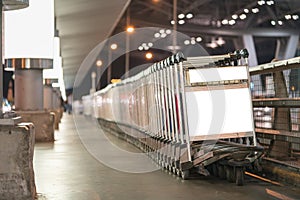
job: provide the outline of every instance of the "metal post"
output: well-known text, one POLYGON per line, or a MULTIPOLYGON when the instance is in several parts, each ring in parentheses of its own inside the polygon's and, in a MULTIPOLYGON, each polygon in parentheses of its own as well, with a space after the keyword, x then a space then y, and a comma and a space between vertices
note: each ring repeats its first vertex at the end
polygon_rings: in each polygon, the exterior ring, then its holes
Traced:
POLYGON ((1 20, 0 19, 1 27, 1 31, 0 35, 1 39, 0 44, 1 42, 0 49, 1 62, 0 71, 0 100, 1 104, 0 109, 0 116, 2 116, 3 112, 2 104, 3 100, 3 52, 2 54, 3 48, 2 50, 3 44, 3 1, 1 0, 0 4, 1 8, 1 12, 0 16, 1 20))
MULTIPOLYGON (((125 78, 128 78, 129 76, 129 62, 130 64, 129 58, 130 60, 129 54, 130 56, 129 52, 130 46, 129 47, 130 43, 130 33, 126 31, 126 45, 125 60, 125 78)), ((130 18, 129 13, 130 11, 128 7, 126 19, 126 23, 127 27, 130 25, 130 18)))
POLYGON ((176 52, 177 40, 177 20, 178 22, 177 17, 177 0, 173 0, 173 21, 174 19, 173 30, 173 54, 177 53, 176 52))
POLYGON ((110 84, 111 80, 111 69, 112 55, 112 51, 109 46, 108 51, 108 62, 107 77, 107 84, 110 84))

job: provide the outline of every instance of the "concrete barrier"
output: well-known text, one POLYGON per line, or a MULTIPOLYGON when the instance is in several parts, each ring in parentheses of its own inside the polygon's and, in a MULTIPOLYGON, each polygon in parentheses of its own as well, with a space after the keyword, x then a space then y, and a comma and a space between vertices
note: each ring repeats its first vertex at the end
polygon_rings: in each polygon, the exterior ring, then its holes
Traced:
POLYGON ((35 141, 38 142, 53 142, 54 140, 55 119, 55 114, 51 112, 42 110, 43 111, 16 111, 16 113, 22 117, 22 121, 25 122, 31 122, 34 124, 35 128, 35 141))
POLYGON ((32 123, 22 123, 15 126, 13 125, 0 125, 0 161, 0 200, 34 200, 36 193, 33 166, 33 158, 35 138, 35 134, 34 127, 32 123))

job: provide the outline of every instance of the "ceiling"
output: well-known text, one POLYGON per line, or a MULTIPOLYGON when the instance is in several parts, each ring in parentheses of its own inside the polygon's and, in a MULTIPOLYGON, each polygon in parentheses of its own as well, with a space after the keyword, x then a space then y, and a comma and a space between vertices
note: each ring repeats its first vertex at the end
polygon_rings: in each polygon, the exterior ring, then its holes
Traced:
POLYGON ((65 86, 67 89, 72 88, 78 70, 84 59, 88 54, 97 44, 105 39, 112 32, 114 27, 119 20, 130 1, 131 0, 55 0, 55 6, 56 26, 61 42, 61 54, 63 61, 63 67, 65 86))
MULTIPOLYGON (((178 14, 185 14, 192 13, 194 18, 188 19, 185 18, 185 24, 179 25, 177 30, 191 37, 201 36, 202 40, 201 43, 211 55, 226 52, 236 48, 240 48, 241 38, 242 34, 253 34, 260 37, 257 41, 262 45, 266 45, 264 51, 268 50, 268 42, 274 43, 274 41, 261 39, 268 35, 276 37, 285 36, 291 34, 299 34, 300 30, 300 0, 242 0, 178 0, 177 10, 178 14), (211 42, 212 38, 218 38, 222 37, 227 43, 216 48, 207 47, 207 44, 211 42), (228 25, 232 20, 236 17, 234 24, 228 25), (253 12, 255 8, 258 8, 258 12, 254 13, 253 12), (291 19, 287 19, 287 14, 290 14, 291 19), (241 19, 243 14, 246 19, 241 19)), ((63 66, 66 88, 72 88, 75 76, 82 62, 89 52, 100 42, 110 36, 124 31, 126 26, 126 14, 125 9, 130 0, 55 0, 56 19, 57 27, 61 41, 61 49, 63 60, 63 66)), ((173 0, 132 0, 129 6, 130 23, 136 27, 160 27, 172 29, 171 21, 173 14, 173 0)))

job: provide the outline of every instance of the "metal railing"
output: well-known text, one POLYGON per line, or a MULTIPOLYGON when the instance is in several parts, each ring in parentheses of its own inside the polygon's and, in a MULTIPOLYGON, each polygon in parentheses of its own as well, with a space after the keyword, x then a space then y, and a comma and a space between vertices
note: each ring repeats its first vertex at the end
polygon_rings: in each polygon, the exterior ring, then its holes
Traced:
MULTIPOLYGON (((298 157, 300 150, 300 57, 290 59, 281 61, 277 61, 250 68, 251 82, 251 89, 253 101, 254 113, 254 120, 256 129, 257 137, 260 143, 269 149, 269 155, 271 155, 270 151, 275 148, 280 152, 286 152, 286 157, 298 157)), ((278 155, 282 155, 279 152, 278 155)))

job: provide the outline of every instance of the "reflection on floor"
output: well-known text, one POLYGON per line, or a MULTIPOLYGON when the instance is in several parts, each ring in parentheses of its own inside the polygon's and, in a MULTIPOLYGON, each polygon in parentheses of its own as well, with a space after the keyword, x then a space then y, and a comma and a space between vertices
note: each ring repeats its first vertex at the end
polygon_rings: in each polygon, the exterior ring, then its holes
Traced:
MULTIPOLYGON (((235 199, 275 199, 270 195, 270 191, 275 191, 271 194, 280 194, 291 199, 300 199, 300 191, 296 188, 275 186, 269 183, 262 182, 247 176, 246 182, 246 186, 239 187, 224 180, 218 180, 213 177, 195 177, 190 180, 184 181, 162 170, 158 170, 153 172, 138 174, 121 172, 110 168, 100 162, 91 156, 82 144, 78 136, 72 115, 64 114, 60 128, 55 134, 56 140, 54 144, 48 143, 38 143, 35 147, 34 164, 36 185, 40 200, 81 200, 118 199, 163 199, 165 200, 170 199, 174 200, 179 199, 216 199, 220 200, 235 199)), ((79 116, 80 123, 86 123, 92 132, 95 127, 91 126, 91 119, 83 116, 79 116)), ((121 148, 133 148, 124 142, 120 141, 116 138, 110 137, 116 143, 123 144, 121 148)))

